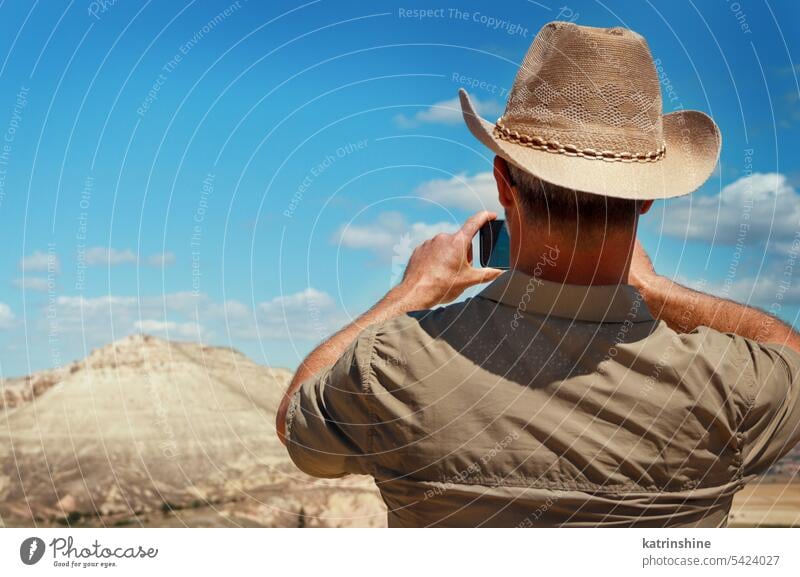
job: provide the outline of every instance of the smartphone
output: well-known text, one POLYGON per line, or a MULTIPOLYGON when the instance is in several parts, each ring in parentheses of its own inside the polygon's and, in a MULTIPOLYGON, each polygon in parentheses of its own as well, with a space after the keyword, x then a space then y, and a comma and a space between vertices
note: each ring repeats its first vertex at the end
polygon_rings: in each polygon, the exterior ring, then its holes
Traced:
POLYGON ((481 266, 502 269, 508 269, 510 261, 510 242, 505 220, 494 220, 488 222, 482 226, 479 232, 479 257, 481 266))

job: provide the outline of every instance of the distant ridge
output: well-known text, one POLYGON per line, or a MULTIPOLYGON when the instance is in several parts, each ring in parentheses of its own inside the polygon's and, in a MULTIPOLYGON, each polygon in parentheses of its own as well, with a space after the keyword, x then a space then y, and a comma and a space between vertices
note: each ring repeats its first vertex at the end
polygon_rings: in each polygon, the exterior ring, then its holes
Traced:
MULTIPOLYGON (((338 484, 314 482, 293 467, 274 433, 275 410, 293 373, 259 365, 234 349, 187 342, 172 342, 138 333, 93 351, 87 358, 58 369, 40 372, 4 387, 5 410, 0 410, 0 523, 32 521, 99 524, 139 521, 168 514, 171 523, 177 512, 212 508, 204 513, 204 524, 220 524, 216 510, 237 502, 247 509, 246 524, 266 525, 304 523, 373 525, 383 512, 372 483, 358 478, 338 484), (340 486, 349 497, 369 504, 357 522, 348 511, 325 520, 327 500, 341 500, 340 486), (282 504, 264 508, 264 502, 279 496, 282 504)), ((357 512, 362 505, 352 503, 347 506, 357 512)))

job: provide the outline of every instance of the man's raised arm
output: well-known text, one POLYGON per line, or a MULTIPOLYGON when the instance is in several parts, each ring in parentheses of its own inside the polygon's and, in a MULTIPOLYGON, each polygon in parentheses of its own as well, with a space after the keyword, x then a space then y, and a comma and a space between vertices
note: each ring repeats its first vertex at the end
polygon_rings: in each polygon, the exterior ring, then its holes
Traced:
POLYGON ((303 382, 319 374, 326 368, 334 364, 356 338, 361 331, 370 325, 381 322, 411 311, 425 309, 454 300, 471 286, 493 280, 503 272, 489 267, 480 269, 472 267, 472 239, 486 222, 497 218, 495 213, 484 211, 471 216, 459 231, 453 234, 440 234, 417 247, 409 260, 402 282, 368 311, 324 342, 308 355, 298 368, 280 404, 276 419, 276 429, 279 439, 286 445, 286 417, 291 398, 303 382))
POLYGON ((639 290, 652 314, 657 318, 667 323, 672 329, 682 333, 690 332, 700 326, 705 326, 724 333, 732 333, 760 343, 774 343, 788 346, 796 351, 800 352, 800 334, 778 319, 758 309, 690 289, 656 273, 646 252, 637 240, 631 263, 629 282, 639 290))

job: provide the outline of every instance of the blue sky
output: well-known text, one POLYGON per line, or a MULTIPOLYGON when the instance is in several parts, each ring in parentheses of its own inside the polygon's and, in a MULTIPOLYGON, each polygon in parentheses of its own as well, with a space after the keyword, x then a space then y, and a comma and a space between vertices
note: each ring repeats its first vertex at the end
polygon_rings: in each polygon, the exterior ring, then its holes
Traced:
POLYGON ((36 2, 5 0, 0 3, 0 211, 4 245, 0 258, 0 375, 13 376, 80 358, 93 348, 137 331, 236 347, 263 364, 292 367, 328 332, 367 308, 397 280, 412 245, 437 231, 453 229, 474 210, 495 203, 489 172, 492 158, 471 136, 452 107, 458 88, 467 88, 491 119, 501 112, 518 64, 541 25, 556 18, 594 26, 627 26, 645 35, 661 71, 665 110, 699 109, 713 116, 724 132, 721 163, 711 180, 690 198, 658 203, 642 223, 641 235, 659 270, 695 286, 772 310, 791 323, 797 319, 800 291, 794 280, 800 227, 798 131, 800 127, 800 15, 793 1, 691 2, 459 2, 460 10, 429 2, 132 2, 36 2))

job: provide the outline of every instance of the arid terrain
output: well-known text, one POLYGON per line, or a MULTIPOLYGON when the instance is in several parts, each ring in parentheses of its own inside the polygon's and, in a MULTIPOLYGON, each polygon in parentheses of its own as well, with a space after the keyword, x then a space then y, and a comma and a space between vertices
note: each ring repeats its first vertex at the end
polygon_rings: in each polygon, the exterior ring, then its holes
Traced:
POLYGON ((734 527, 800 527, 800 482, 794 481, 773 481, 767 477, 764 481, 747 485, 744 490, 737 494, 729 519, 729 526, 734 527))
MULTIPOLYGON (((142 335, 134 335, 92 352, 86 359, 60 368, 2 382, 0 398, 0 526, 167 526, 172 527, 385 526, 385 508, 370 477, 352 477, 339 480, 315 480, 294 468, 274 434, 275 409, 292 373, 261 366, 234 350, 193 343, 177 343, 142 335)), ((796 483, 800 452, 798 447, 760 482, 750 485, 736 497, 730 520, 732 526, 800 526, 800 483, 796 483)))
POLYGON ((81 362, 4 383, 0 416, 0 525, 152 526, 384 526, 385 508, 370 478, 353 478, 337 481, 315 481, 294 468, 274 433, 275 410, 292 373, 260 366, 234 350, 191 343, 173 343, 144 335, 135 335, 95 351, 81 362))

